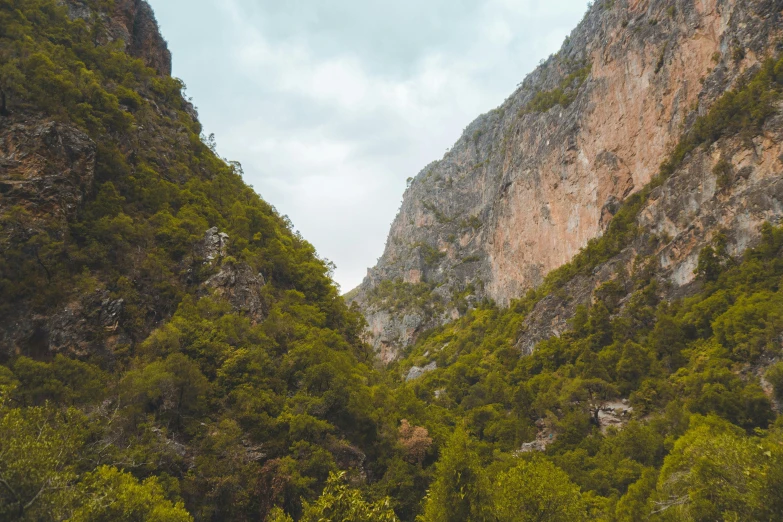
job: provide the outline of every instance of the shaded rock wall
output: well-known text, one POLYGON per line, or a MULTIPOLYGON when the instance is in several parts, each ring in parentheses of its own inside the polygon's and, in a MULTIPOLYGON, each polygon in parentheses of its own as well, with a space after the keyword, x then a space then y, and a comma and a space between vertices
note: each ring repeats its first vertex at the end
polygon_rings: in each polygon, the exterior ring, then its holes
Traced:
POLYGON ((70 18, 80 18, 89 23, 93 22, 99 16, 106 26, 107 32, 104 36, 107 41, 121 40, 125 42, 126 52, 143 60, 146 65, 156 70, 160 75, 171 75, 171 54, 163 37, 160 32, 153 10, 145 0, 116 0, 112 12, 108 14, 102 13, 96 13, 82 0, 62 0, 69 11, 70 18))

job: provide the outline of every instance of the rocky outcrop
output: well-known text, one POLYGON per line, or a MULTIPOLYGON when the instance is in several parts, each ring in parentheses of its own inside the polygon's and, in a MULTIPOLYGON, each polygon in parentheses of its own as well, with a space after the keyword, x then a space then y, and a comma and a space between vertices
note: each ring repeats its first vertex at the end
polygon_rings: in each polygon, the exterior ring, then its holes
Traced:
POLYGON ((226 258, 229 240, 228 234, 219 231, 218 227, 213 227, 206 231, 203 241, 196 248, 197 255, 200 257, 199 262, 214 267, 219 270, 202 283, 202 294, 210 293, 229 302, 232 306, 233 310, 249 317, 254 324, 260 321, 266 316, 266 302, 262 293, 262 287, 266 284, 263 274, 254 272, 249 265, 237 261, 232 258, 226 258))
POLYGON ((115 36, 125 40, 129 54, 141 58, 150 67, 157 70, 158 74, 166 76, 171 75, 171 54, 161 34, 153 11, 147 2, 143 0, 123 0, 116 3, 115 11, 118 15, 112 19, 121 23, 112 26, 116 28, 115 36))
POLYGON ((47 120, 30 120, 2 118, 0 122, 0 197, 0 214, 17 205, 34 215, 43 215, 64 222, 73 215, 87 192, 91 190, 95 171, 96 147, 86 134, 73 127, 47 120))
POLYGON ((198 247, 198 255, 204 258, 205 262, 219 261, 226 256, 228 245, 229 236, 224 232, 219 232, 218 227, 212 227, 205 232, 203 241, 198 247))
POLYGON ((148 66, 154 69, 161 75, 167 76, 171 74, 171 54, 161 34, 153 11, 147 2, 143 0, 118 0, 114 2, 113 12, 108 15, 101 13, 94 13, 87 3, 83 0, 63 0, 71 18, 77 18, 82 19, 89 23, 94 22, 96 17, 100 18, 106 28, 105 38, 109 41, 122 40, 125 44, 125 50, 130 54, 141 59, 148 66))
POLYGON ((25 354, 32 357, 49 358, 56 354, 61 354, 73 357, 87 357, 95 354, 111 358, 114 350, 124 345, 129 345, 132 341, 120 327, 125 304, 123 299, 115 299, 104 289, 80 296, 68 303, 55 313, 48 315, 35 314, 21 317, 14 325, 5 325, 0 332, 0 357, 5 358, 17 352, 8 352, 7 348, 22 345, 26 347, 25 354))
MULTIPOLYGON (((230 302, 234 308, 257 321, 263 317, 265 307, 261 294, 263 276, 243 265, 220 266, 218 262, 226 257, 226 236, 217 231, 202 259, 195 243, 191 252, 177 260, 168 282, 179 288, 165 297, 145 282, 143 263, 149 251, 139 246, 122 253, 137 267, 118 279, 116 275, 93 270, 89 259, 70 248, 96 232, 78 227, 96 194, 96 186, 115 175, 115 186, 121 186, 121 178, 140 168, 140 151, 154 151, 154 165, 164 178, 172 171, 172 150, 185 150, 190 140, 185 124, 199 131, 195 113, 188 102, 179 100, 190 121, 177 110, 178 99, 169 104, 157 102, 148 85, 140 86, 137 93, 152 113, 130 132, 114 134, 121 157, 108 160, 104 149, 101 164, 100 137, 88 134, 88 127, 53 110, 4 94, 0 114, 0 249, 11 254, 6 259, 26 259, 37 275, 25 281, 8 281, 2 291, 17 291, 41 277, 43 287, 56 286, 59 290, 46 297, 30 290, 24 299, 5 299, 0 328, 0 361, 21 353, 46 359, 58 353, 81 357, 97 355, 112 360, 114 350, 128 350, 176 310, 176 296, 187 290, 212 292, 230 302), (85 266, 84 276, 70 286, 61 283, 71 264, 85 266), (138 290, 127 299, 118 298, 120 285, 131 285, 138 290), (201 265, 208 256, 219 265, 207 269, 201 265)), ((82 19, 91 29, 96 46, 123 41, 124 50, 164 76, 171 73, 171 57, 149 4, 142 0, 119 0, 101 5, 80 0, 59 0, 70 20, 82 19)), ((166 181, 185 183, 181 174, 166 181)), ((16 273, 12 268, 3 273, 16 273)))
POLYGON ((698 149, 689 156, 678 170, 661 185, 653 190, 637 217, 640 232, 635 240, 618 255, 595 268, 591 275, 577 277, 568 282, 562 292, 544 297, 526 318, 518 346, 523 353, 530 353, 538 342, 565 331, 577 305, 590 303, 597 288, 611 280, 619 281, 629 292, 633 283, 632 277, 624 278, 619 274, 634 275, 647 270, 659 281, 658 290, 662 299, 672 299, 684 296, 697 289, 695 270, 701 250, 711 243, 717 233, 725 234, 729 253, 735 256, 756 245, 760 236, 760 227, 765 222, 777 224, 783 220, 783 103, 777 114, 768 120, 761 135, 750 141, 741 137, 723 138, 707 149, 698 149))
POLYGON ((204 284, 204 288, 212 291, 215 295, 228 301, 232 306, 233 310, 249 317, 255 323, 260 321, 266 316, 266 305, 261 290, 265 283, 263 275, 259 273, 254 273, 248 265, 243 263, 229 263, 223 265, 218 273, 209 278, 204 284))
POLYGON ((406 376, 405 380, 408 381, 414 380, 419 378, 426 373, 435 370, 437 367, 437 361, 433 361, 422 367, 416 366, 412 366, 409 370, 406 376))
MULTIPOLYGON (((684 131, 748 70, 774 52, 781 36, 781 1, 617 0, 596 2, 559 51, 528 76, 513 95, 497 109, 473 121, 443 159, 426 167, 411 181, 389 235, 384 253, 352 298, 364 309, 371 326, 369 340, 390 359, 424 329, 443 323, 464 312, 474 302, 488 297, 503 306, 541 283, 548 272, 570 260, 591 239, 601 235, 622 201, 646 185, 684 131), (421 304, 390 307, 377 292, 383 281, 396 281, 412 290, 426 284, 437 309, 416 331, 391 343, 382 340, 385 331, 403 331, 404 317, 421 312, 421 304)), ((568 313, 553 305, 547 311, 549 324, 563 325, 568 313)), ((758 216, 779 212, 771 197, 759 202, 758 216)), ((678 286, 689 282, 685 267, 673 279, 678 286)), ((676 213, 691 201, 671 202, 676 213)), ((753 172, 774 166, 764 159, 753 172)), ((709 192, 697 200, 708 206, 709 192)), ((704 222, 702 232, 712 232, 711 225, 704 222)), ((680 248, 676 256, 693 254, 680 248)))

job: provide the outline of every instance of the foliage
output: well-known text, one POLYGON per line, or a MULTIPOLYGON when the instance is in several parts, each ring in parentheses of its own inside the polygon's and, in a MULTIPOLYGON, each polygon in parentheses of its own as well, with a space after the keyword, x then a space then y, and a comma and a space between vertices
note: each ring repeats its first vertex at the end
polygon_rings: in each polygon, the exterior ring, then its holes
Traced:
POLYGON ((763 520, 763 493, 767 467, 772 463, 771 453, 765 454, 763 447, 727 422, 714 417, 701 418, 697 417, 692 420, 692 428, 677 441, 672 451, 665 461, 658 480, 653 512, 659 520, 763 520))
POLYGON ((386 499, 372 503, 365 501, 357 490, 349 488, 344 482, 345 472, 337 474, 331 473, 322 494, 312 505, 306 505, 301 521, 308 522, 318 522, 324 520, 339 520, 347 522, 396 522, 398 519, 390 506, 390 500, 386 499))
POLYGON ((426 499, 426 504, 424 512, 420 519, 425 522, 446 522, 456 520, 462 520, 468 522, 478 522, 492 519, 489 510, 489 501, 490 491, 488 482, 482 470, 480 460, 471 446, 467 433, 461 429, 457 429, 446 445, 436 467, 435 479, 426 499))
MULTIPOLYGON (((327 262, 241 179, 241 168, 219 158, 183 99, 181 81, 161 76, 106 37, 106 17, 73 20, 56 0, 0 0, 0 86, 11 118, 49 118, 85 132, 97 145, 95 185, 75 214, 63 221, 14 204, 0 214, 0 313, 5 318, 52 314, 72 305, 91 310, 104 300, 125 303, 115 332, 100 326, 87 333, 88 349, 55 355, 24 345, 0 365, 0 517, 4 520, 415 520, 529 520, 533 514, 551 520, 774 520, 783 517, 783 450, 780 421, 756 374, 779 357, 782 328, 783 228, 764 225, 760 245, 733 260, 720 234, 698 257, 699 290, 686 299, 664 303, 647 259, 595 290, 590 307, 578 307, 566 332, 537 344, 531 356, 519 357, 526 315, 547 295, 567 301, 566 283, 617 255, 641 235, 636 220, 651 191, 694 149, 726 136, 758 134, 780 96, 783 62, 771 60, 699 118, 661 169, 662 176, 623 203, 603 236, 590 242, 571 262, 550 274, 540 288, 502 310, 485 301, 454 322, 426 333, 387 372, 374 369, 370 349, 361 339, 363 319, 339 297, 327 262), (204 282, 219 270, 241 268, 264 275, 262 319, 250 316, 205 289, 204 282), (225 258, 211 264, 197 253, 206 230, 214 225, 231 236, 225 258), (618 403, 634 408, 621 430, 607 425, 603 419, 618 403), (414 364, 437 362, 437 369, 407 383, 397 377, 414 364), (547 451, 533 457, 517 453, 523 442, 544 442, 547 451)), ((432 317, 445 309, 432 284, 385 281, 370 294, 371 304, 390 311, 417 308, 432 317)), ((527 109, 541 111, 571 103, 591 70, 586 65, 569 74, 555 90, 538 93, 527 109)), ((780 401, 783 375, 778 362, 763 373, 780 401)), ((417 245, 428 264, 443 255, 431 246, 417 245)), ((88 0, 87 7, 108 14, 113 2, 88 0)), ((479 229, 481 220, 473 215, 459 226, 479 229)), ((462 301, 473 289, 468 286, 452 298, 462 301)))
POLYGON ((566 108, 574 101, 582 84, 585 82, 591 71, 591 63, 578 68, 564 77, 556 88, 550 90, 538 91, 523 109, 523 113, 543 112, 547 111, 556 105, 566 108))
POLYGON ((262 519, 277 504, 298 517, 304 500, 315 499, 343 454, 364 454, 380 476, 395 461, 405 462, 406 452, 397 446, 397 422, 379 374, 368 366, 370 350, 360 339, 363 323, 359 313, 346 307, 330 277, 330 267, 275 209, 243 182, 241 167, 217 157, 213 139, 203 138, 180 81, 160 74, 125 52, 124 42, 109 37, 109 25, 121 18, 113 1, 93 0, 82 2, 93 16, 70 19, 66 5, 55 0, 5 0, 0 5, 0 88, 7 102, 3 116, 18 122, 48 120, 88 136, 96 147, 95 186, 86 188, 83 202, 65 219, 21 204, 4 206, 0 215, 0 315, 10 324, 27 315, 50 317, 67 308, 91 312, 84 324, 85 345, 52 358, 35 345, 20 345, 20 354, 2 362, 0 380, 15 408, 2 412, 2 473, 8 487, 0 487, 3 519, 58 519, 69 515, 63 510, 84 500, 79 516, 86 519, 157 518, 156 512, 180 520, 179 496, 196 519, 262 519), (227 266, 263 274, 266 284, 259 290, 264 314, 261 322, 206 291, 205 280, 227 266), (225 258, 209 264, 199 252, 206 230, 213 226, 230 236, 225 258), (96 318, 105 300, 123 305, 116 325, 107 327, 96 318), (122 516, 87 500, 100 485, 126 514, 122 516), (159 490, 153 474, 172 504, 155 512, 159 490), (145 505, 123 504, 122 491, 131 492, 145 505))
POLYGON ((587 509, 578 487, 572 483, 568 476, 550 462, 542 459, 535 459, 529 462, 523 461, 497 477, 493 486, 493 509, 496 519, 511 522, 530 522, 542 520, 553 522, 576 522, 587 519, 587 509))
POLYGON ((166 498, 164 490, 155 477, 151 477, 140 483, 131 474, 122 472, 113 467, 102 466, 86 475, 79 486, 80 492, 88 500, 75 509, 69 520, 76 522, 110 522, 118 520, 153 520, 163 522, 188 522, 194 520, 184 508, 181 501, 174 504, 166 498))
POLYGON ((437 222, 441 224, 446 224, 450 223, 455 220, 449 217, 444 213, 435 205, 426 201, 422 203, 423 207, 434 215, 437 222))
POLYGON ((3 405, 0 409, 0 486, 0 518, 7 520, 56 520, 67 514, 67 508, 73 500, 72 488, 78 477, 78 454, 87 434, 84 415, 73 409, 61 411, 42 406, 23 408, 13 408, 3 405))
POLYGON ((725 136, 738 136, 748 139, 759 133, 764 122, 775 113, 775 103, 783 91, 783 76, 780 72, 783 68, 783 55, 776 60, 771 58, 764 61, 758 71, 751 77, 743 81, 734 89, 727 92, 711 106, 707 114, 697 118, 691 129, 680 141, 667 160, 661 166, 661 176, 665 177, 671 174, 682 161, 686 155, 701 145, 710 145, 725 136))
MULTIPOLYGON (((515 346, 521 322, 539 297, 534 293, 503 311, 488 307, 476 308, 459 320, 424 336, 401 365, 437 360, 437 369, 404 385, 428 405, 418 418, 441 442, 453 424, 464 422, 471 435, 473 451, 509 452, 542 433, 553 434, 544 459, 561 468, 584 493, 585 510, 599 518, 613 511, 622 521, 650 516, 664 500, 656 484, 667 453, 699 415, 720 417, 744 433, 767 428, 776 416, 756 377, 739 371, 742 365, 779 356, 779 347, 774 341, 783 331, 778 315, 783 269, 783 229, 764 225, 760 246, 747 251, 739 262, 721 262, 700 293, 678 302, 660 302, 654 278, 635 287, 613 284, 595 290, 593 307, 578 309, 568 332, 538 344, 533 354, 519 359, 515 346), (600 411, 626 397, 643 422, 632 421, 619 432, 601 425, 600 411), (626 305, 617 307, 619 294, 626 305)), ((433 495, 441 473, 437 472, 426 507, 440 497, 433 495)), ((777 382, 777 366, 766 373, 773 384, 777 382)), ((769 483, 761 482, 759 491, 769 491, 769 483)), ((721 250, 719 237, 712 249, 721 250)), ((473 461, 482 470, 487 463, 473 461)), ((505 462, 500 456, 490 465, 505 462)), ((454 500, 440 503, 457 506, 454 500)))
POLYGON ((433 442, 425 428, 418 426, 411 426, 407 419, 402 419, 399 431, 399 442, 405 449, 409 458, 421 466, 428 450, 433 442))
POLYGON ((427 282, 411 283, 400 280, 393 280, 385 279, 368 293, 368 304, 378 306, 389 311, 418 309, 423 310, 429 315, 433 315, 439 312, 441 307, 439 301, 433 294, 434 286, 427 282))

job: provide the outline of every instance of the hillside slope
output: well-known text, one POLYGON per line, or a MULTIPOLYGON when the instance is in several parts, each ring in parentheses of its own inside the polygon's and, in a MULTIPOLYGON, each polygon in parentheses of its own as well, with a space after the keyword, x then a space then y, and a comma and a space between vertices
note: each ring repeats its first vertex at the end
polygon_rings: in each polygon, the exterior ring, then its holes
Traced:
MULTIPOLYGON (((389 234, 384 254, 351 298, 362 307, 370 325, 370 340, 384 361, 391 361, 424 330, 455 318, 480 301, 488 298, 503 306, 541 284, 546 274, 570 260, 589 240, 602 235, 621 201, 641 190, 658 173, 661 160, 675 146, 681 134, 747 71, 775 53, 781 37, 781 3, 773 1, 651 1, 596 1, 558 53, 539 66, 501 106, 471 123, 444 158, 424 168, 411 182, 389 234)), ((738 168, 753 167, 757 174, 749 179, 745 197, 720 203, 724 217, 744 211, 733 205, 756 193, 763 200, 740 228, 746 232, 731 248, 741 250, 757 237, 755 223, 781 211, 772 198, 764 199, 765 186, 754 183, 780 169, 771 150, 769 158, 735 157, 738 168)), ((676 285, 688 284, 693 262, 704 241, 685 242, 674 224, 662 225, 677 244, 678 275, 671 280, 676 285)), ((700 181, 687 187, 702 207, 712 196, 698 195, 700 181)), ((684 196, 676 212, 696 211, 684 196)))
POLYGON ((149 6, 142 0, 4 0, 0 2, 0 394, 0 520, 245 520, 263 518, 272 506, 282 504, 294 515, 301 510, 301 498, 314 499, 332 470, 350 470, 358 478, 382 472, 372 466, 394 454, 395 423, 373 399, 372 385, 380 377, 367 366, 369 351, 359 338, 362 318, 345 306, 324 262, 275 210, 242 181, 240 166, 221 159, 202 136, 194 107, 182 96, 183 84, 170 76, 170 56, 149 6))

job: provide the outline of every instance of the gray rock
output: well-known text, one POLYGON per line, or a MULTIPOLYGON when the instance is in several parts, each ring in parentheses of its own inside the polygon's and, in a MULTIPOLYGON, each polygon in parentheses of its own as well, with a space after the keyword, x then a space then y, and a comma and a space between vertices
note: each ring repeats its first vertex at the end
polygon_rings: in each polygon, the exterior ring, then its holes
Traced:
POLYGON ((414 380, 420 377, 425 373, 435 370, 437 368, 437 364, 434 360, 432 362, 422 367, 412 366, 409 370, 405 380, 408 381, 414 380))
POLYGON ((219 231, 217 227, 212 227, 206 231, 202 244, 202 255, 206 262, 210 262, 225 257, 227 250, 229 238, 228 234, 219 231))
POLYGON ((228 301, 234 310, 250 317, 253 322, 260 322, 266 315, 266 304, 261 291, 266 282, 260 273, 256 274, 246 263, 224 263, 219 272, 210 277, 203 285, 204 289, 228 301))

